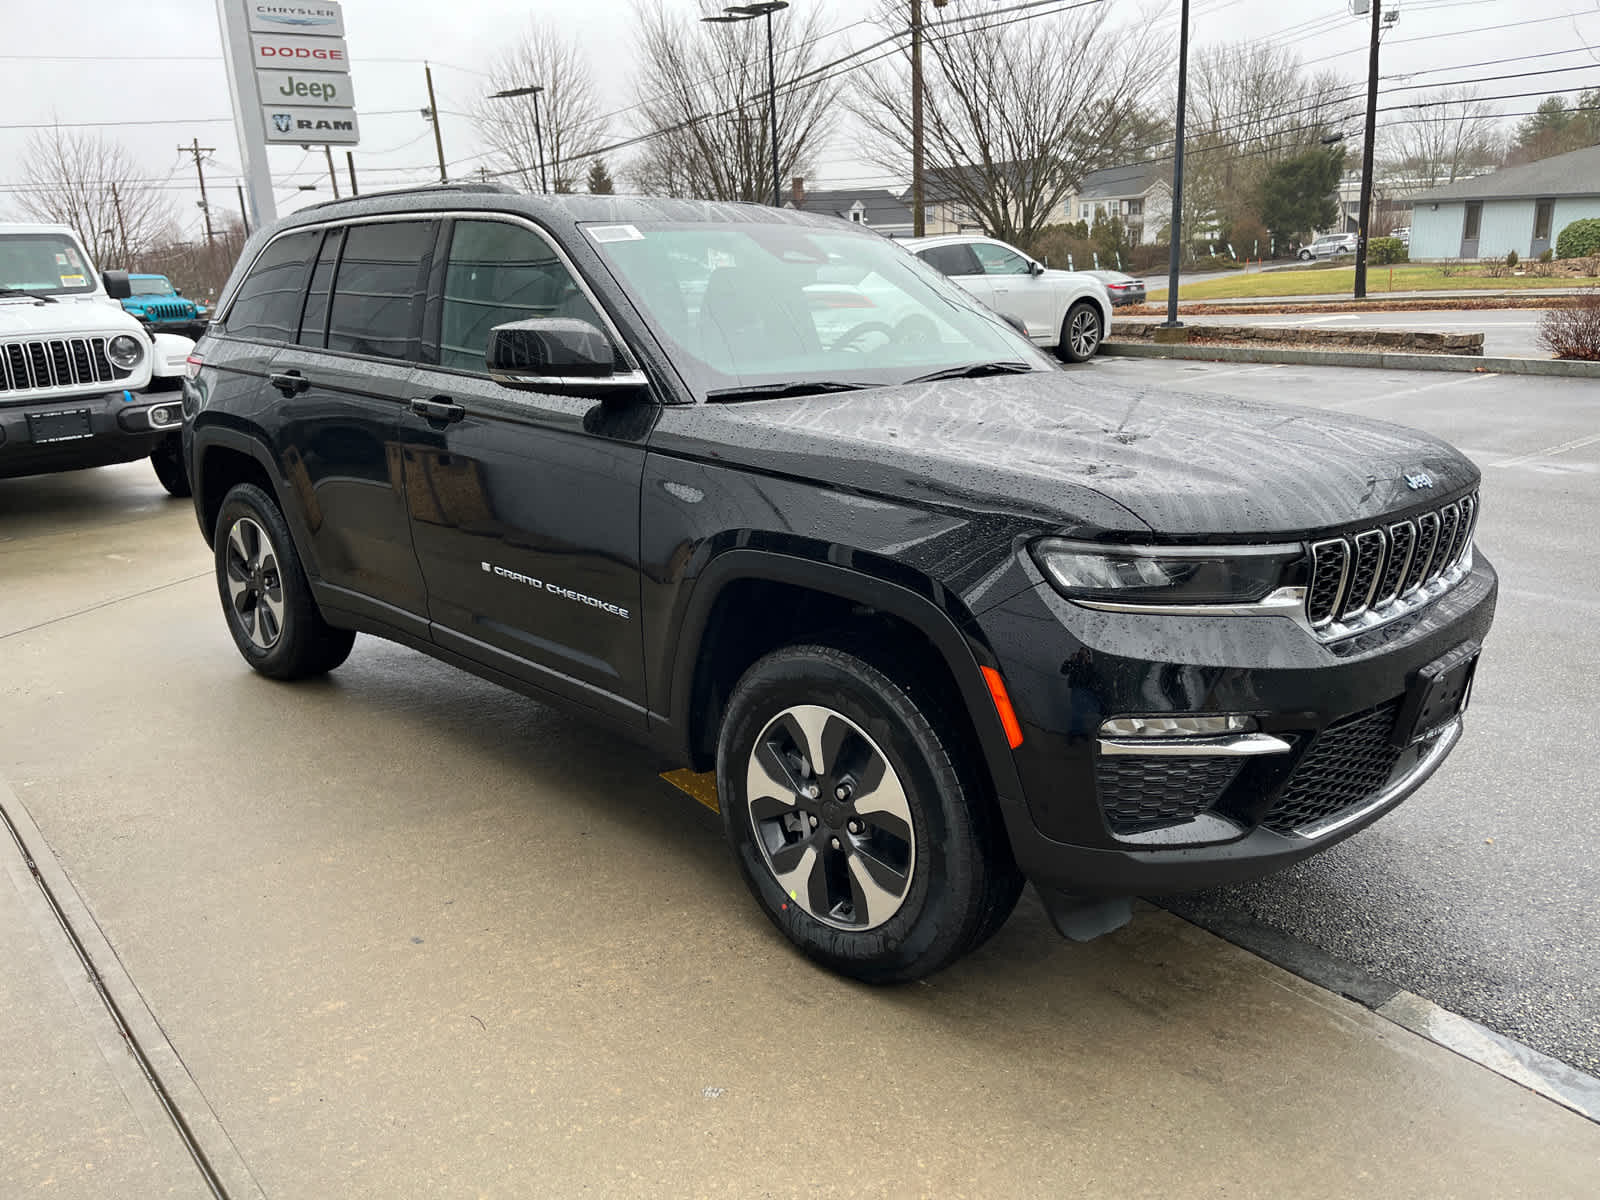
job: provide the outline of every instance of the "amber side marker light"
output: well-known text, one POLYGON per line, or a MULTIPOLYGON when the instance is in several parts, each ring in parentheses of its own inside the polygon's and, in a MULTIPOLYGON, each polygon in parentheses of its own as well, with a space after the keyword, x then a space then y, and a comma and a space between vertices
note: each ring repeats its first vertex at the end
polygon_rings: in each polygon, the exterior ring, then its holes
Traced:
POLYGON ((1003 681, 998 671, 985 666, 980 668, 1011 748, 1015 749, 1023 743, 1023 734, 1003 681))

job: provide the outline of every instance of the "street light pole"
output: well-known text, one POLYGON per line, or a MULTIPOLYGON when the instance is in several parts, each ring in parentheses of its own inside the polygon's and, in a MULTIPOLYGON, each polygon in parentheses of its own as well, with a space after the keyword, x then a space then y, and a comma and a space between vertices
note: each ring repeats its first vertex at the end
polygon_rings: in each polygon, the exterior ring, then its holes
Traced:
POLYGON ((1363 154, 1362 182, 1359 205, 1354 288, 1354 299, 1366 298, 1367 257, 1373 184, 1376 111, 1379 71, 1379 53, 1381 26, 1381 0, 1371 0, 1371 26, 1369 56, 1369 71, 1363 154))
POLYGON ((538 106, 539 96, 545 89, 542 85, 528 85, 520 87, 509 88, 490 94, 488 98, 511 98, 531 96, 532 100, 537 174, 540 192, 544 194, 548 190, 545 172, 545 162, 538 106))
POLYGON ((769 131, 773 180, 773 207, 782 207, 782 186, 778 142, 778 124, 776 102, 775 56, 772 19, 773 14, 789 7, 788 0, 762 0, 757 3, 727 7, 724 14, 700 18, 705 23, 735 23, 763 16, 766 21, 767 54, 769 71, 769 131))
POLYGON ((1173 178, 1171 202, 1168 306, 1167 318, 1162 327, 1174 329, 1181 328, 1183 323, 1178 320, 1178 298, 1180 262, 1182 241, 1181 222, 1187 70, 1187 53, 1189 22, 1189 0, 1182 0, 1180 23, 1180 57, 1178 81, 1173 178))

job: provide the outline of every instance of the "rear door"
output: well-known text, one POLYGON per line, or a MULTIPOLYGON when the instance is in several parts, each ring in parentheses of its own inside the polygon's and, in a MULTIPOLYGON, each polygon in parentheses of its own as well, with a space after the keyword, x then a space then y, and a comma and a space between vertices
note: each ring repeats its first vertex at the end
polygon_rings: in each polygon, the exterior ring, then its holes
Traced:
POLYGON ((436 220, 405 219, 359 223, 328 230, 318 249, 295 345, 281 350, 272 361, 270 382, 277 392, 276 453, 305 516, 320 582, 318 601, 382 621, 414 636, 427 637, 426 591, 412 543, 399 441, 401 416, 412 393, 411 378, 419 359, 426 291, 438 229, 436 220))
POLYGON ((495 325, 540 316, 579 317, 615 334, 566 259, 547 236, 526 221, 485 215, 459 216, 448 230, 443 270, 436 273, 428 342, 437 346, 411 383, 417 410, 407 414, 402 442, 408 506, 416 550, 426 582, 433 638, 439 645, 617 716, 643 721, 644 688, 639 608, 639 509, 645 442, 657 410, 653 400, 611 401, 508 388, 489 379, 484 361, 488 333, 495 325))

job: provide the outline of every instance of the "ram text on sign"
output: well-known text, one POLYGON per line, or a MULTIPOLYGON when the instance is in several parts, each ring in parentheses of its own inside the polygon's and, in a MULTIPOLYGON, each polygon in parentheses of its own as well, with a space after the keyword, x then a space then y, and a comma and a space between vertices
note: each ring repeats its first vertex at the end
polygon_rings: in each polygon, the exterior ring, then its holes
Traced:
POLYGON ((257 33, 282 34, 306 34, 323 36, 344 37, 345 31, 341 9, 338 3, 287 3, 268 0, 245 0, 249 31, 257 33))
POLYGON ((360 141, 355 109, 285 107, 268 104, 262 110, 266 140, 271 143, 356 145, 360 141))
POLYGON ((253 65, 257 70, 286 69, 347 74, 350 70, 345 40, 338 38, 267 35, 253 35, 251 39, 253 65))
POLYGON ((262 104, 284 106, 353 108, 353 87, 349 77, 330 73, 291 71, 257 71, 256 78, 262 104))

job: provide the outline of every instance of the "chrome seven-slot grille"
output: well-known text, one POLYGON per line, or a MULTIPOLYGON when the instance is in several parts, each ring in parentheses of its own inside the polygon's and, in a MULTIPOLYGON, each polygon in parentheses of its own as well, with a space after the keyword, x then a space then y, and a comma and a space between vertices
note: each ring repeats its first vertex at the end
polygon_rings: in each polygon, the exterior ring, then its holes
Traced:
POLYGON ((1477 514, 1476 493, 1419 516, 1314 543, 1311 579, 1307 595, 1307 616, 1313 627, 1322 630, 1353 623, 1370 613, 1381 618, 1386 610, 1400 611, 1409 602, 1421 598, 1430 586, 1458 571, 1467 557, 1477 514))
POLYGON ((0 342, 0 393, 16 392, 72 386, 88 383, 111 383, 131 373, 114 368, 107 357, 105 337, 0 342))

